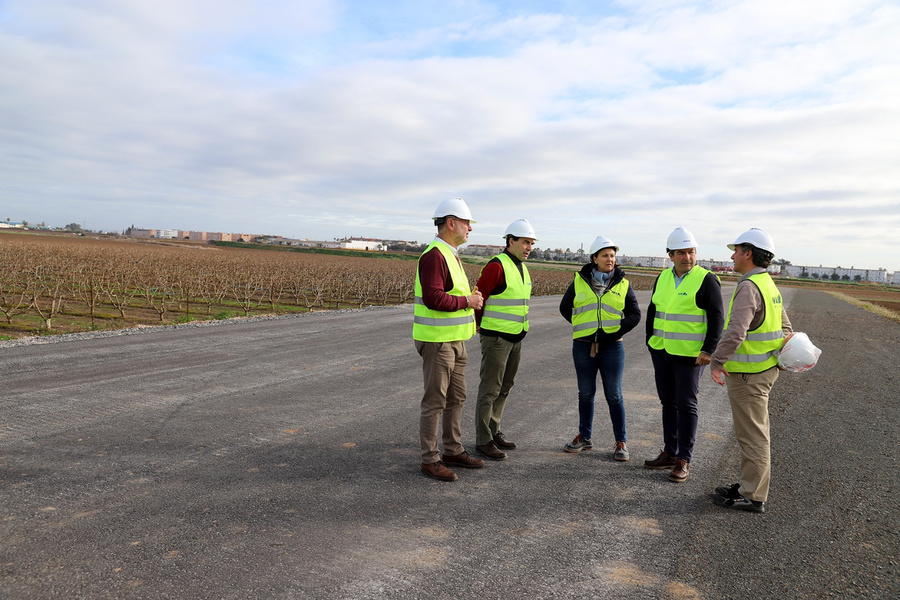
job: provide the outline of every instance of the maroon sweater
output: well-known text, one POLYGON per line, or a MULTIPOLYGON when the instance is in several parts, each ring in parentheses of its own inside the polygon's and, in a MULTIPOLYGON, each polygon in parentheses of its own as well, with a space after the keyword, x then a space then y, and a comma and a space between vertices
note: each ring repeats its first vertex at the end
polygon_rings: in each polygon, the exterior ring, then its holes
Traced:
POLYGON ((422 298, 426 307, 433 310, 452 312, 465 309, 469 305, 466 296, 452 296, 447 293, 453 288, 453 280, 447 264, 441 251, 437 248, 433 248, 420 257, 418 265, 419 278, 422 289, 422 298))

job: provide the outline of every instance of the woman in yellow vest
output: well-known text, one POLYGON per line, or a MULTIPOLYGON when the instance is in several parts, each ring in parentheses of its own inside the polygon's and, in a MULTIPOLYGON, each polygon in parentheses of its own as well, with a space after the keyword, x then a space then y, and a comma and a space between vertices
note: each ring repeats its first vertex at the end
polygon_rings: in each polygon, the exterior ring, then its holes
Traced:
POLYGON ((625 354, 622 337, 638 325, 641 313, 635 294, 621 268, 616 265, 617 246, 605 236, 598 236, 590 247, 591 261, 582 267, 565 293, 559 306, 560 314, 573 325, 573 359, 578 383, 579 411, 579 430, 572 442, 566 444, 565 451, 574 453, 593 449, 592 426, 598 372, 601 379, 615 438, 614 458, 619 461, 629 460, 622 388, 625 354))

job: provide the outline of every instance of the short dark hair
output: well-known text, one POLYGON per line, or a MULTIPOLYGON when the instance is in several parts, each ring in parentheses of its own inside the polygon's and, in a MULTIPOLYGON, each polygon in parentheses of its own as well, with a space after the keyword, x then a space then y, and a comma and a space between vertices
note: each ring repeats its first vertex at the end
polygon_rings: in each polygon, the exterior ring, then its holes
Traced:
POLYGON ((510 248, 510 240, 514 241, 518 241, 519 240, 521 236, 507 235, 505 239, 506 239, 506 248, 510 248))
POLYGON ((748 243, 738 244, 743 250, 751 252, 753 265, 760 268, 767 268, 769 267, 774 256, 774 254, 766 250, 764 250, 748 243))

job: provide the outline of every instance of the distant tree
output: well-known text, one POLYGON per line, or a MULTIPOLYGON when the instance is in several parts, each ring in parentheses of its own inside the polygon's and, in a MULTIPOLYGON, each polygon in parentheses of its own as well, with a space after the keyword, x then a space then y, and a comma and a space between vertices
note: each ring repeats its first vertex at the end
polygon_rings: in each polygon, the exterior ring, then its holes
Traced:
POLYGON ((831 277, 830 277, 832 281, 837 281, 841 278, 840 277, 835 271, 834 273, 832 273, 831 277))
POLYGON ((22 222, 24 228, 27 228, 29 224, 28 221, 24 220, 22 222))
POLYGON ((81 232, 82 228, 80 224, 76 223, 70 223, 65 226, 64 229, 69 231, 76 232, 81 232))
POLYGON ((857 282, 861 282, 862 280, 862 276, 859 274, 858 274, 854 276, 854 280, 857 282))
POLYGON ((847 274, 845 274, 840 278, 845 281, 849 281, 850 280, 850 276, 847 274))

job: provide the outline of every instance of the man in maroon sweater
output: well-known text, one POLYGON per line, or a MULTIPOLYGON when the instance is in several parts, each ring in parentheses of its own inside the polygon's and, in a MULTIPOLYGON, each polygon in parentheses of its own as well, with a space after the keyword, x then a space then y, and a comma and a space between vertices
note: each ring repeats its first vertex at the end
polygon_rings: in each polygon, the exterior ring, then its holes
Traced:
POLYGON ((520 363, 522 341, 528 330, 528 305, 531 295, 531 279, 524 262, 528 257, 536 240, 534 230, 527 220, 519 219, 510 224, 505 233, 506 247, 502 253, 494 257, 483 267, 476 288, 484 295, 484 309, 474 311, 478 328, 482 355, 476 415, 476 449, 481 455, 494 460, 503 460, 507 458, 506 450, 514 449, 517 445, 506 438, 500 429, 502 414, 520 363))
POLYGON ((433 218, 438 229, 436 237, 419 259, 416 275, 413 334, 416 350, 423 359, 424 392, 420 413, 421 471, 427 476, 443 481, 454 481, 458 477, 447 465, 469 468, 483 468, 484 460, 469 456, 461 442, 461 422, 463 403, 466 398, 465 368, 467 363, 466 341, 475 334, 474 310, 482 307, 483 301, 480 292, 470 289, 468 279, 457 254, 457 248, 468 240, 472 220, 468 205, 460 198, 453 198, 440 203, 433 218), (439 438, 443 443, 443 456, 440 451, 439 438))

